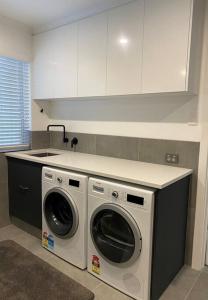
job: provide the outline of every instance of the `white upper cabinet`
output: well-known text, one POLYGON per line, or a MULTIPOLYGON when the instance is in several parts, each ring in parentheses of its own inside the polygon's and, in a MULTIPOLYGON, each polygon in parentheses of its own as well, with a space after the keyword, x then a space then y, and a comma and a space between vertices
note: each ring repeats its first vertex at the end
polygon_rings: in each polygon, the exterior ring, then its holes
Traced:
POLYGON ((33 66, 33 99, 39 99, 62 98, 73 97, 77 96, 77 24, 72 24, 35 36, 34 39, 33 66))
POLYGON ((53 32, 49 32, 38 35, 33 38, 33 55, 32 78, 32 95, 33 99, 45 99, 54 97, 54 89, 55 77, 53 57, 53 32))
POLYGON ((33 77, 33 99, 49 99, 102 96, 158 93, 177 92, 188 92, 197 93, 200 69, 201 38, 203 18, 203 0, 136 0, 124 5, 120 6, 104 13, 84 19, 79 22, 64 26, 48 32, 34 36, 33 77))
POLYGON ((102 96, 106 94, 106 59, 107 37, 107 14, 100 14, 89 18, 85 19, 79 23, 78 28, 78 97, 91 96, 102 96))
POLYGON ((188 91, 189 59, 191 36, 192 10, 193 0, 145 0, 144 38, 143 53, 142 88, 142 93, 152 93, 171 92, 188 91))
POLYGON ((108 17, 108 42, 107 65, 107 95, 136 94, 141 93, 142 58, 143 28, 144 4, 144 0, 138 0, 127 5, 121 6, 109 12, 108 17))
POLYGON ((57 98, 77 97, 77 25, 73 24, 69 25, 59 28, 54 31, 54 59, 56 72, 55 77, 55 83, 56 81, 54 97, 57 98))

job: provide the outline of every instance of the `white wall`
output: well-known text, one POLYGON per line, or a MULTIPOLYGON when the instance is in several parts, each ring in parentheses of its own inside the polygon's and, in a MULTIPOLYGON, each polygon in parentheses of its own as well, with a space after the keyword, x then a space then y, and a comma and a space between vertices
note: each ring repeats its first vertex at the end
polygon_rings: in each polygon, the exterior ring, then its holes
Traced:
MULTIPOLYGON (((23 24, 10 19, 0 15, 0 56, 5 56, 29 62, 32 61, 32 36, 31 29, 23 24)), ((32 128, 37 128, 37 130, 42 130, 46 125, 44 124, 48 123, 48 117, 43 114, 39 114, 39 108, 36 103, 32 102, 32 128)))
POLYGON ((39 114, 39 118, 45 115, 44 119, 45 121, 41 126, 40 122, 33 122, 33 130, 45 130, 47 122, 65 124, 68 131, 75 132, 124 136, 153 138, 177 140, 200 141, 201 133, 201 129, 198 123, 198 97, 189 96, 167 95, 160 96, 157 95, 153 96, 134 96, 126 97, 106 98, 78 100, 59 100, 50 102, 47 107, 46 102, 36 102, 37 114, 38 117, 38 111, 44 104, 44 114, 39 114))
POLYGON ((199 269, 203 268, 205 260, 205 254, 207 234, 208 207, 208 179, 207 175, 208 159, 208 0, 206 0, 206 12, 204 37, 202 65, 201 80, 199 108, 199 118, 201 123, 202 129, 202 134, 200 148, 200 150, 198 176, 197 200, 196 205, 195 225, 194 236, 194 243, 193 252, 192 265, 195 269, 199 269))
POLYGON ((31 29, 26 26, 18 22, 12 20, 8 18, 1 16, 0 17, 0 55, 9 57, 25 61, 31 61, 32 57, 32 42, 31 29))
POLYGON ((49 118, 49 109, 50 105, 46 102, 42 102, 39 106, 39 102, 32 101, 32 131, 39 131, 46 130, 48 124, 52 123, 52 122, 49 118), (44 113, 40 112, 41 109, 44 109, 44 113))

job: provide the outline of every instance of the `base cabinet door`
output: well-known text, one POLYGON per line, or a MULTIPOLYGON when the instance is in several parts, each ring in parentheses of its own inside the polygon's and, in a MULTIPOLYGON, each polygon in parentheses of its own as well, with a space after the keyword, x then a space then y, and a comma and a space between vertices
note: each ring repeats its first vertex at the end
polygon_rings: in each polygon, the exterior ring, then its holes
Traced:
POLYGON ((41 185, 41 179, 42 165, 16 159, 10 158, 8 160, 8 173, 9 195, 9 211, 10 215, 15 217, 40 229, 42 228, 42 208, 41 185))

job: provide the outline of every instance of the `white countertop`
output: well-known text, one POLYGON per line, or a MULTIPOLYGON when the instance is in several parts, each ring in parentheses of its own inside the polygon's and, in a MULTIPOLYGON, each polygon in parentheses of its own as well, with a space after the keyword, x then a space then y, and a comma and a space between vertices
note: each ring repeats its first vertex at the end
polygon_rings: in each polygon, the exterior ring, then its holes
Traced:
POLYGON ((97 176, 106 177, 122 181, 155 188, 161 189, 191 174, 193 170, 188 169, 163 165, 147 163, 122 159, 108 157, 74 152, 51 149, 39 149, 41 150, 36 150, 6 153, 6 156, 29 161, 40 163, 44 165, 53 166, 59 168, 71 170, 97 176), (27 154, 41 153, 42 152, 48 152, 57 153, 60 155, 45 157, 34 157, 27 154))

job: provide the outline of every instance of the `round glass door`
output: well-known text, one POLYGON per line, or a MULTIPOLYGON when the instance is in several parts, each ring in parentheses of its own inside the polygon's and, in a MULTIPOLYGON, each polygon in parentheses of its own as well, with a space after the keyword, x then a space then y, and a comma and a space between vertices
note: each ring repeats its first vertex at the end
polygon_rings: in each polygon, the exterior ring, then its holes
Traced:
POLYGON ((91 220, 91 233, 92 239, 96 248, 101 255, 107 260, 113 263, 120 264, 128 263, 129 264, 134 262, 139 256, 141 252, 142 246, 142 239, 140 231, 135 221, 127 211, 117 205, 111 204, 105 204, 98 207, 93 214, 91 220))
POLYGON ((77 209, 73 201, 70 196, 60 189, 51 189, 46 195, 44 201, 44 213, 46 221, 51 231, 57 236, 61 238, 68 238, 72 237, 75 233, 77 229, 78 225, 78 214, 77 209))

